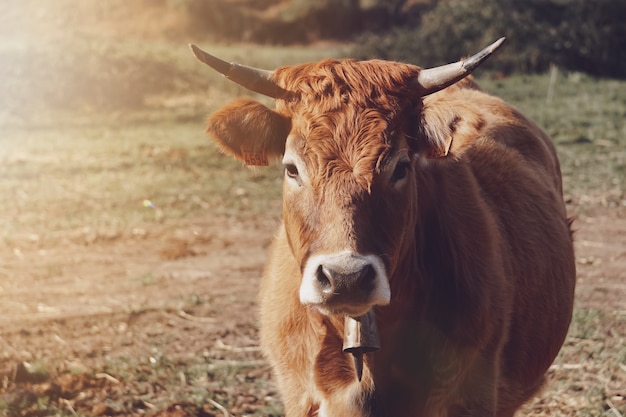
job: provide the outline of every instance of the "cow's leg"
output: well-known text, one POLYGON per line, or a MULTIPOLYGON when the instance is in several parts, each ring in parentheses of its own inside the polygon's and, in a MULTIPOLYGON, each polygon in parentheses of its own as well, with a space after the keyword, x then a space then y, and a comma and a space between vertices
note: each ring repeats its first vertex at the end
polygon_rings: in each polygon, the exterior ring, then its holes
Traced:
POLYGON ((312 417, 316 416, 319 407, 315 400, 311 396, 307 394, 307 387, 302 384, 298 379, 290 375, 282 375, 277 371, 275 374, 285 411, 285 417, 312 417))
POLYGON ((324 401, 321 406, 319 410, 318 417, 362 417, 363 415, 360 410, 351 409, 351 407, 347 407, 346 404, 341 404, 340 402, 332 401, 324 401))
MULTIPOLYGON (((448 413, 450 417, 496 417, 497 403, 497 382, 498 380, 497 363, 483 360, 477 360, 469 373, 462 389, 463 405, 448 413)), ((504 417, 499 415, 497 417, 504 417)))
POLYGON ((364 410, 364 403, 360 400, 359 393, 355 390, 350 388, 339 389, 330 396, 319 401, 308 396, 302 395, 302 391, 293 388, 293 385, 291 390, 285 389, 280 390, 284 393, 282 398, 284 404, 286 417, 376 417, 368 411, 364 410))
POLYGON ((369 417, 372 415, 369 412, 364 410, 364 404, 361 391, 357 385, 337 390, 329 397, 323 400, 319 409, 319 417, 369 417))
POLYGON ((497 413, 498 417, 513 417, 515 413, 525 402, 539 391, 545 382, 545 376, 543 376, 527 386, 523 386, 518 381, 502 378, 504 382, 500 384, 498 395, 498 409, 497 413))
POLYGON ((443 414, 447 417, 512 417, 512 415, 506 414, 507 415, 496 414, 496 408, 495 389, 487 389, 478 394, 470 400, 463 401, 463 405, 457 405, 448 408, 447 412, 443 414))

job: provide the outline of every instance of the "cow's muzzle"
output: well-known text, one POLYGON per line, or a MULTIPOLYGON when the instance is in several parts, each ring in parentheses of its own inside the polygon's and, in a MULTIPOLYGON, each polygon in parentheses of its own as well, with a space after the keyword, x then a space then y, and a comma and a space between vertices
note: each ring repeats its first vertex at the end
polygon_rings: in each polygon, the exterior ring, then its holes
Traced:
POLYGON ((390 291, 389 284, 383 263, 379 257, 372 255, 363 255, 349 251, 338 253, 312 256, 306 263, 300 288, 300 300, 303 305, 312 305, 325 314, 343 314, 353 316, 359 316, 365 314, 373 305, 387 305, 390 300, 390 291))

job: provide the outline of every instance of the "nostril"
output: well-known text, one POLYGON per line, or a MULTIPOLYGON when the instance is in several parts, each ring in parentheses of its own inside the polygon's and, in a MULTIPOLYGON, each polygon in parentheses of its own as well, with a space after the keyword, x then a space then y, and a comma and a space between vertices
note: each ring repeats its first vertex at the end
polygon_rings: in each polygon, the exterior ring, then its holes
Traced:
POLYGON ((361 271, 359 279, 360 284, 367 287, 369 289, 374 285, 376 277, 376 271, 372 264, 367 264, 361 271))
POLYGON ((333 286, 331 280, 331 272, 326 268, 322 264, 317 268, 316 275, 316 279, 320 289, 325 293, 333 291, 333 286))

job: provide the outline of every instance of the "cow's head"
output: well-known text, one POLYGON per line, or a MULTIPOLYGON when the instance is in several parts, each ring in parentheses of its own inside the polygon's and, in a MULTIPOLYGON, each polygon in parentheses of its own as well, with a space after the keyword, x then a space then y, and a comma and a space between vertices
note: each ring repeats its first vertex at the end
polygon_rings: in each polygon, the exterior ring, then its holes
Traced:
POLYGON ((268 158, 281 158, 284 166, 283 213, 287 239, 302 273, 299 296, 302 304, 314 306, 326 314, 362 315, 375 305, 384 305, 390 302, 390 279, 414 236, 417 194, 416 175, 418 157, 446 155, 447 136, 437 124, 438 120, 429 121, 422 113, 422 97, 445 88, 466 76, 500 46, 502 39, 470 58, 453 64, 424 70, 412 65, 382 61, 327 60, 316 63, 278 68, 271 72, 224 62, 192 46, 196 57, 244 87, 276 99, 276 108, 272 110, 251 99, 239 99, 210 116, 207 132, 224 151, 251 165, 264 165, 268 158))

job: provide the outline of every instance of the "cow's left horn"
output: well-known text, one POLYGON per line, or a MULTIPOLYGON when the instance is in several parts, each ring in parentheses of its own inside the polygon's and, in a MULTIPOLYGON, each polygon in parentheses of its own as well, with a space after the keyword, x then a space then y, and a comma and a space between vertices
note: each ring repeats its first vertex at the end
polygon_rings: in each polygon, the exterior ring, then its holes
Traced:
POLYGON ((468 75, 481 64, 499 48, 506 39, 502 37, 476 54, 464 60, 457 62, 433 68, 421 70, 415 81, 420 94, 418 95, 423 96, 434 93, 451 85, 468 75))
POLYGON ((196 58, 222 74, 227 78, 250 90, 276 99, 286 97, 288 92, 276 84, 272 79, 273 71, 265 70, 246 66, 239 64, 226 62, 202 50, 195 45, 191 44, 189 46, 196 58))

